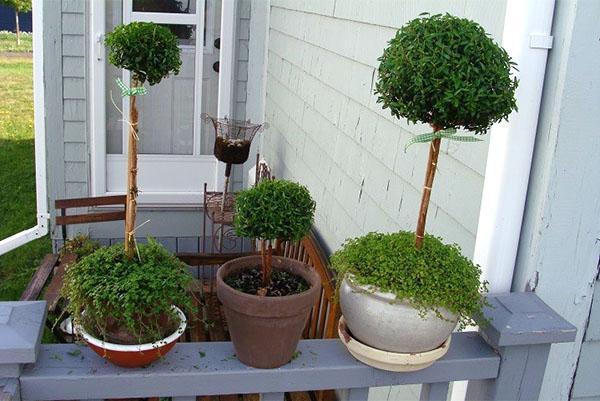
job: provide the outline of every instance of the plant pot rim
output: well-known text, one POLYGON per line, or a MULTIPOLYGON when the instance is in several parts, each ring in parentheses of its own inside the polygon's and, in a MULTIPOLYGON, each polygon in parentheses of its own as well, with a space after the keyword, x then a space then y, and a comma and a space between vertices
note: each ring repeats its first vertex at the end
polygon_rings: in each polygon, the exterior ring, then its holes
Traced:
MULTIPOLYGON (((309 296, 315 286, 305 277, 301 277, 311 286, 306 290, 297 294, 282 296, 261 296, 252 294, 248 294, 238 290, 228 285, 224 280, 223 273, 223 269, 219 268, 217 272, 217 281, 222 284, 224 290, 234 292, 236 296, 250 300, 255 300, 259 299, 263 302, 267 303, 272 302, 279 302, 276 300, 288 300, 292 301, 296 299, 304 298, 309 296)), ((253 261, 260 261, 262 260, 260 255, 252 255, 250 256, 246 256, 234 259, 223 264, 222 267, 228 266, 234 262, 237 264, 253 261)), ((273 255, 273 260, 277 259, 281 261, 291 261, 297 264, 303 264, 317 274, 314 268, 303 262, 286 257, 278 256, 273 255)), ((248 265, 247 270, 256 266, 248 265)), ((247 269, 245 267, 239 270, 247 269)), ((273 266, 274 270, 277 267, 273 266)))
POLYGON ((152 343, 136 344, 128 345, 111 343, 96 338, 87 332, 83 327, 84 326, 78 324, 74 326, 74 331, 82 337, 88 343, 95 346, 109 351, 126 352, 140 352, 152 350, 160 348, 177 341, 179 337, 183 334, 187 326, 187 320, 185 315, 178 306, 173 305, 172 307, 175 311, 180 319, 180 323, 177 329, 172 334, 165 338, 152 343))

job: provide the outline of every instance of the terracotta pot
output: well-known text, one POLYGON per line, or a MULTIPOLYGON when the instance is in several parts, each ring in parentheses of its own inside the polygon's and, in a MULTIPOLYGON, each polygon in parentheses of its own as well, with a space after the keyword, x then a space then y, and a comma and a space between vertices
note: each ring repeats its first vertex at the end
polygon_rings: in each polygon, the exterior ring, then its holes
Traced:
POLYGON ((86 342, 90 348, 100 356, 121 367, 133 368, 146 366, 166 355, 172 349, 179 338, 185 331, 187 324, 186 318, 183 312, 178 308, 173 306, 180 319, 180 324, 176 331, 165 339, 156 342, 136 345, 129 345, 115 344, 103 341, 92 336, 81 326, 76 326, 75 330, 86 342))
POLYGON ((222 279, 243 270, 261 266, 261 256, 249 256, 232 260, 222 265, 217 272, 217 294, 223 305, 229 331, 238 359, 245 364, 257 368, 273 368, 281 366, 290 361, 301 337, 311 308, 317 300, 321 290, 321 279, 313 268, 299 261, 281 257, 273 257, 273 268, 286 271, 304 278, 311 287, 303 293, 281 297, 262 297, 243 293, 228 286, 222 279))

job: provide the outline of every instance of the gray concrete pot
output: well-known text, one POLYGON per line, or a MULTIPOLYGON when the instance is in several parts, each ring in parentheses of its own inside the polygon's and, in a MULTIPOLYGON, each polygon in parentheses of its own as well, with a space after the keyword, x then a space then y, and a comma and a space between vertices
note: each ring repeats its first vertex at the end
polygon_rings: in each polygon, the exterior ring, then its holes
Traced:
POLYGON ((353 337, 371 347, 386 351, 401 353, 425 352, 435 349, 445 342, 457 325, 457 316, 444 309, 440 309, 440 313, 448 320, 441 319, 432 312, 428 312, 424 317, 419 316, 419 312, 408 303, 397 301, 394 294, 377 291, 374 287, 358 285, 352 282, 350 277, 344 279, 340 288, 340 304, 345 321, 353 337))

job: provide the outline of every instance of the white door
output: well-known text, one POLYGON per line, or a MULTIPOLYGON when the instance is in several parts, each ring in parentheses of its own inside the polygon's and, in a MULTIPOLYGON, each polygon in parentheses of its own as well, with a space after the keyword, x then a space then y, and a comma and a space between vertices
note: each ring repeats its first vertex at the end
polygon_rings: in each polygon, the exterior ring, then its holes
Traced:
MULTIPOLYGON (((104 2, 93 2, 92 21, 94 36, 92 64, 92 145, 93 149, 92 180, 95 195, 124 193, 126 184, 127 124, 123 116, 128 116, 129 99, 121 97, 115 81, 119 76, 125 83, 129 82, 129 71, 116 69, 107 62, 105 49, 101 42, 104 34, 120 24, 135 21, 153 22, 166 26, 177 35, 181 51, 182 65, 180 73, 163 80, 160 84, 148 87, 148 95, 138 97, 140 125, 138 180, 140 205, 180 205, 185 206, 201 204, 203 187, 205 181, 211 189, 220 187, 222 178, 218 163, 212 154, 214 135, 213 128, 201 119, 201 113, 216 114, 219 102, 219 74, 214 67, 223 55, 215 45, 215 39, 220 37, 220 43, 234 43, 230 38, 221 38, 222 9, 227 11, 230 7, 221 8, 221 0, 109 0, 104 2)), ((234 18, 225 18, 233 23, 234 18)), ((231 65, 230 61, 225 63, 226 67, 231 65)))

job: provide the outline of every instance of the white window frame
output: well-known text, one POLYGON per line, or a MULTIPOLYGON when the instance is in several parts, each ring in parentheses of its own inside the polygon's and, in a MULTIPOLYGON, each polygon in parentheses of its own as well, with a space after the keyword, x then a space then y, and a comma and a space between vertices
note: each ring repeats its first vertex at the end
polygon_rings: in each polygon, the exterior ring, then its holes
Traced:
MULTIPOLYGON (((194 110, 194 134, 193 155, 139 155, 139 171, 151 172, 159 183, 163 182, 178 187, 165 190, 146 190, 139 194, 138 201, 140 206, 188 207, 202 205, 202 190, 204 182, 209 183, 209 189, 221 188, 224 181, 224 167, 213 155, 200 155, 200 109, 202 102, 202 86, 203 54, 213 52, 213 33, 214 23, 210 17, 207 22, 206 42, 201 51, 196 51, 195 101, 194 110), (196 171, 200 175, 191 179, 179 171, 196 171)), ((105 72, 106 50, 103 44, 105 25, 105 2, 90 2, 90 33, 89 38, 90 60, 89 64, 90 114, 91 191, 93 196, 112 195, 124 192, 124 178, 127 144, 124 139, 123 155, 106 155, 106 121, 105 97, 106 79, 105 72)), ((218 116, 230 116, 233 86, 235 31, 235 0, 223 0, 221 14, 221 32, 220 71, 218 79, 218 116)), ((201 27, 204 22, 205 0, 197 0, 197 14, 179 14, 175 15, 162 13, 124 12, 123 22, 150 20, 159 23, 193 24, 201 27)), ((204 43, 203 33, 205 29, 196 29, 196 44, 204 43)), ((131 10, 131 0, 124 0, 124 9, 131 10)), ((123 112, 128 115, 129 102, 125 101, 123 105, 123 112)), ((139 176, 141 189, 148 186, 143 177, 139 176)), ((129 73, 125 70, 124 81, 128 83, 129 73)))

